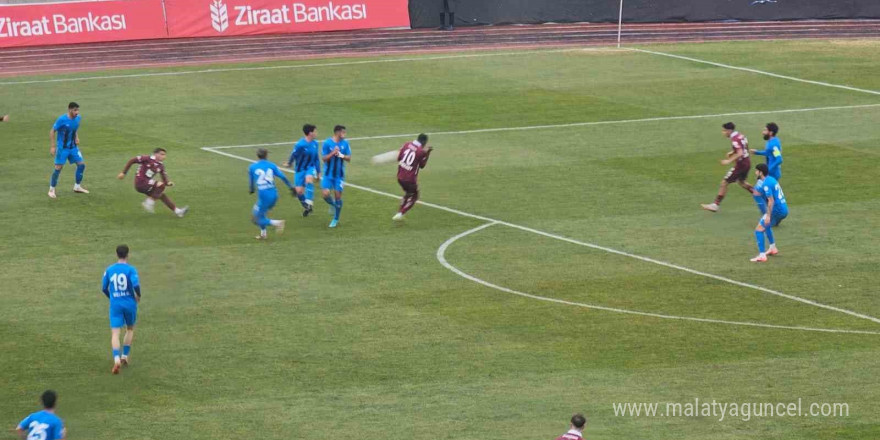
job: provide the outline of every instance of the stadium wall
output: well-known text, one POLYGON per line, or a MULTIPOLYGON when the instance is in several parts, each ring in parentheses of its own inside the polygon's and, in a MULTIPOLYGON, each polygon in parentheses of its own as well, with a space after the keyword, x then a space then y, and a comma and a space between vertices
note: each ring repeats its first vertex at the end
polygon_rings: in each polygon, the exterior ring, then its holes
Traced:
MULTIPOLYGON (((763 21, 817 19, 880 19, 880 0, 624 0, 623 21, 631 23, 722 21, 726 20, 763 21)), ((449 7, 455 14, 455 25, 504 24, 518 23, 527 24, 554 22, 618 22, 619 0, 448 0, 449 7)), ((416 28, 440 27, 440 15, 443 11, 443 0, 409 0, 411 27, 416 28)))

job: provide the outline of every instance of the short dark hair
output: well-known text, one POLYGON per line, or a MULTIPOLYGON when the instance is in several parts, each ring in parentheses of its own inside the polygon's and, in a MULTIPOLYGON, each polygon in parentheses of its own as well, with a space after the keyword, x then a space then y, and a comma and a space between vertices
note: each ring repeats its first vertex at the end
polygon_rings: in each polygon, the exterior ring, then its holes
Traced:
POLYGON ((766 124, 766 128, 774 135, 772 136, 776 136, 779 130, 779 128, 777 124, 773 122, 771 122, 766 124))
POLYGON ((68 106, 68 108, 69 110, 76 109, 80 107, 78 103, 74 102, 70 102, 68 106))
POLYGON ((55 407, 56 402, 57 398, 57 394, 52 390, 47 390, 41 395, 41 399, 43 406, 47 409, 51 409, 55 407))
POLYGON ((129 247, 125 244, 117 246, 116 251, 118 258, 123 259, 127 258, 127 257, 129 253, 129 247))
POLYGON ((343 125, 336 125, 334 128, 334 133, 336 133, 343 130, 346 130, 346 127, 343 125))
POLYGON ((419 143, 423 145, 427 143, 428 139, 428 135, 423 133, 418 135, 417 140, 419 143))
POLYGON ((579 429, 581 429, 585 426, 586 420, 585 416, 583 414, 577 413, 572 416, 571 420, 571 424, 575 427, 579 429))
POLYGON ((155 148, 153 152, 155 154, 161 152, 167 152, 164 148, 158 147, 160 148, 155 148))
POLYGON ((307 135, 311 133, 317 128, 315 125, 309 124, 305 124, 304 126, 303 124, 302 130, 305 135, 307 135))
POLYGON ((768 166, 764 163, 760 163, 754 168, 759 171, 765 176, 769 175, 769 171, 768 166))
POLYGON ((257 157, 260 159, 266 159, 268 155, 268 150, 264 148, 261 148, 257 150, 257 157))
POLYGON ((732 122, 728 122, 724 124, 721 126, 725 129, 730 130, 735 130, 736 127, 734 123, 732 122))

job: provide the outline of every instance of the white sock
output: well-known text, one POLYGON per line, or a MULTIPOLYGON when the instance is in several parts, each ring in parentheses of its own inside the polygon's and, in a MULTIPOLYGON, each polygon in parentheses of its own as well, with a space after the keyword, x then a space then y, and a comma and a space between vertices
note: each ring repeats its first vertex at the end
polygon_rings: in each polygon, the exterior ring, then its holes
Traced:
POLYGON ((261 229, 260 234, 260 235, 264 237, 267 236, 267 230, 265 229, 261 229))
POLYGON ((51 186, 49 188, 50 191, 55 191, 55 187, 51 186))
POLYGON ((774 249, 775 251, 776 247, 775 243, 773 243, 769 245, 770 250, 771 249, 774 249))
POLYGON ((151 207, 155 205, 155 200, 151 198, 147 198, 144 203, 148 206, 152 206, 151 207))
POLYGON ((282 224, 283 223, 279 220, 270 220, 270 223, 271 225, 276 227, 282 224))
POLYGON ((123 355, 122 354, 121 359, 126 360, 128 359, 128 356, 127 355, 123 355))
POLYGON ((120 362, 120 356, 114 356, 114 362, 117 364, 121 363, 120 362))

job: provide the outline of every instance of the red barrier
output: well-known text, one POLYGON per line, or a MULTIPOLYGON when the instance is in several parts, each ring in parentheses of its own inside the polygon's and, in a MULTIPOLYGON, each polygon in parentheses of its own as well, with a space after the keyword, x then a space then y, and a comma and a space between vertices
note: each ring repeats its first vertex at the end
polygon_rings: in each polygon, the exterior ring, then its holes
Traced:
POLYGON ((394 27, 409 27, 408 0, 165 0, 167 10, 169 35, 173 37, 205 37, 225 35, 245 35, 279 33, 290 33, 394 27))
POLYGON ((122 1, 13 5, 0 6, 0 47, 65 44, 91 42, 162 38, 167 37, 162 4, 162 0, 128 0, 122 1))

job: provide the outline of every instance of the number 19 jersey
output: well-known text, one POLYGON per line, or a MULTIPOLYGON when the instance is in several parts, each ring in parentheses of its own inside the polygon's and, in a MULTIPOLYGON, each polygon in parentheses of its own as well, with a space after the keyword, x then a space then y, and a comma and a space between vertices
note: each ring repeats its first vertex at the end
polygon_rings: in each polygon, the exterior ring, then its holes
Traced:
POLYGON ((139 280, 137 270, 132 266, 126 263, 117 263, 108 267, 103 275, 102 286, 102 290, 108 293, 111 306, 115 304, 135 304, 135 288, 139 286, 139 280))

